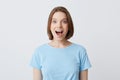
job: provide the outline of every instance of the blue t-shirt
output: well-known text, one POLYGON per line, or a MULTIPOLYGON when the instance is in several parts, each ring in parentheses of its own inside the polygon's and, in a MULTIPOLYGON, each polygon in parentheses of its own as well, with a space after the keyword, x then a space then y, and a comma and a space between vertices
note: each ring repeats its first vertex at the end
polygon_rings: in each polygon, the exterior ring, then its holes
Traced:
POLYGON ((32 57, 32 59, 30 63, 31 66, 38 69, 42 71, 43 79, 44 80, 79 80, 79 72, 83 70, 85 70, 91 67, 91 65, 87 55, 86 50, 83 46, 73 43, 72 44, 64 48, 57 48, 53 47, 48 44, 44 44, 40 46, 37 48, 36 49, 32 57))

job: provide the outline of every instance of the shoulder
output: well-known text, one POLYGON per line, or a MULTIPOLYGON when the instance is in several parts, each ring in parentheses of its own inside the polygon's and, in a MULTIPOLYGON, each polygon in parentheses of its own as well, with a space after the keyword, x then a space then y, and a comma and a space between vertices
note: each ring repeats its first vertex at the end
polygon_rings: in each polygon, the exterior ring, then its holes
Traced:
POLYGON ((73 43, 74 47, 75 48, 81 50, 86 50, 86 48, 82 45, 77 43, 73 43))
POLYGON ((45 50, 47 50, 47 43, 43 43, 45 44, 42 44, 36 47, 34 51, 36 54, 45 50))
POLYGON ((83 45, 79 44, 75 44, 73 45, 77 48, 75 48, 78 54, 81 59, 86 56, 87 56, 87 51, 85 47, 83 45))
POLYGON ((36 47, 36 49, 40 50, 38 49, 45 49, 43 48, 47 47, 47 43, 43 43, 45 44, 42 44, 36 47))

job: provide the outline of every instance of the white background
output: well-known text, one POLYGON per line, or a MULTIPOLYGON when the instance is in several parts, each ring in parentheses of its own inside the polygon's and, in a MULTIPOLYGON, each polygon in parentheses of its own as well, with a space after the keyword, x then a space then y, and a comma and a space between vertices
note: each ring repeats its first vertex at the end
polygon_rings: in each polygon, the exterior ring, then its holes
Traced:
POLYGON ((82 45, 87 48, 87 50, 92 66, 93 67, 89 69, 89 80, 120 80, 120 48, 120 1, 118 0, 1 0, 0 3, 0 80, 32 80, 32 69, 29 65, 30 60, 35 48, 38 46, 47 42, 49 42, 46 30, 47 26, 47 21, 49 13, 55 6, 62 6, 66 7, 69 11, 72 17, 74 24, 75 31, 74 36, 69 40, 82 45))

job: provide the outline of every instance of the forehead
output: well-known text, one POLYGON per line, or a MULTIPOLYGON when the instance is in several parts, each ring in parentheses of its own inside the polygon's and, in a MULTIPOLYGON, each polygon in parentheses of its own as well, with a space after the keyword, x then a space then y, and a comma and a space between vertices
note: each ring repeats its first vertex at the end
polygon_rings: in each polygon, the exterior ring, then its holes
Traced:
POLYGON ((65 18, 67 18, 66 14, 64 12, 58 11, 60 12, 55 12, 52 17, 53 18, 57 19, 58 18, 62 18, 60 19, 65 18))

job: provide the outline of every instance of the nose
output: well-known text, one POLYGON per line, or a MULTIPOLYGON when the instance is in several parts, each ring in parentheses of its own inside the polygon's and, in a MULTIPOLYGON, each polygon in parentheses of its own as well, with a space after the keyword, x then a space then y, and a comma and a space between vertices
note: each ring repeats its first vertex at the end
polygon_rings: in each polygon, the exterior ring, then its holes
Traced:
POLYGON ((62 23, 60 22, 58 22, 58 27, 62 27, 62 23))

